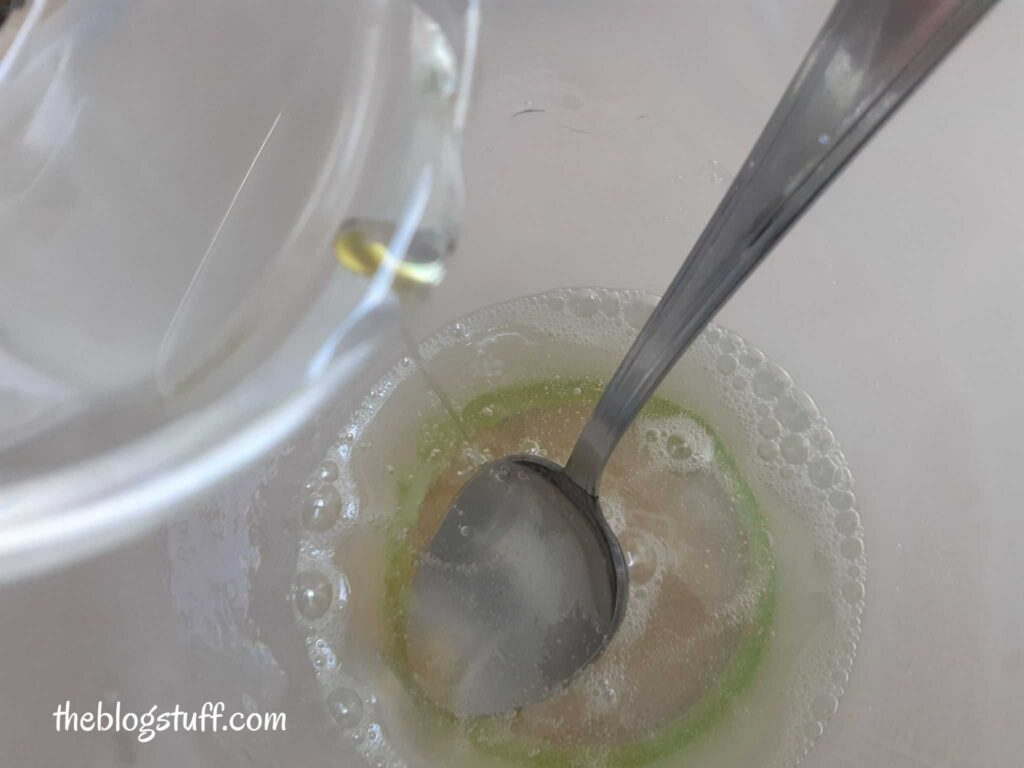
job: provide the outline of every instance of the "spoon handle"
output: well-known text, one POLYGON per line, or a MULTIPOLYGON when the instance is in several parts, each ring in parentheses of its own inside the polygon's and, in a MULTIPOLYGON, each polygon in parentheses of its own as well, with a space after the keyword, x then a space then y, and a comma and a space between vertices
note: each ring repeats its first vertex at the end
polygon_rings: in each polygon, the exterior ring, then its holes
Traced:
POLYGON ((717 311, 870 136, 897 108, 903 100, 996 0, 838 0, 747 159, 689 255, 611 379, 573 451, 565 469, 574 482, 596 497, 601 473, 623 434, 669 370, 717 311))

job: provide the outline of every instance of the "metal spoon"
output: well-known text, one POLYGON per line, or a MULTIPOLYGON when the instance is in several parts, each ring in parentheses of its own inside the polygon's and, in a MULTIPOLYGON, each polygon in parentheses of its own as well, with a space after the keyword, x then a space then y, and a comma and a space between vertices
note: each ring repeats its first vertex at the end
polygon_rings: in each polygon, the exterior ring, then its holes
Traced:
POLYGON ((460 717, 495 714, 534 702, 551 693, 602 652, 624 617, 629 573, 621 548, 603 516, 598 496, 599 478, 619 440, 668 371, 715 313, 876 129, 994 2, 990 0, 839 0, 749 156, 692 251, 610 381, 564 468, 537 456, 509 456, 482 466, 461 490, 425 552, 414 577, 406 627, 410 663, 426 696, 460 717))

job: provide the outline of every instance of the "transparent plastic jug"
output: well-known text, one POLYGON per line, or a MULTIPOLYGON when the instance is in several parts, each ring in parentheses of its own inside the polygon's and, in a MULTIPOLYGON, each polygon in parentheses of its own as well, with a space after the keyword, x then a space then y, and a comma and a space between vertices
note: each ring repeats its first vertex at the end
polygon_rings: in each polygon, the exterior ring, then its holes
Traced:
POLYGON ((406 265, 419 265, 436 281, 458 237, 463 204, 459 148, 467 98, 474 24, 464 4, 364 2, 236 3, 131 3, 34 0, 16 10, 4 27, 7 42, 0 70, 0 223, 7 236, 0 273, 0 570, 13 575, 88 555, 156 523, 182 500, 210 486, 278 443, 341 387, 358 379, 394 349, 400 301, 365 273, 338 266, 354 239, 383 240, 406 265))

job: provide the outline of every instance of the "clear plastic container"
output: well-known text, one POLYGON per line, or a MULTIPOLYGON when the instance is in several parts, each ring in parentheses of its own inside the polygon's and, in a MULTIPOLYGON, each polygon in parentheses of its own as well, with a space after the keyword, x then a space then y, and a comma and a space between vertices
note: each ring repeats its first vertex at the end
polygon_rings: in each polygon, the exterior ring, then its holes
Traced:
MULTIPOLYGON (((862 153, 717 318, 791 372, 827 416, 854 473, 867 570, 859 649, 839 703, 801 766, 1018 766, 1024 746, 1016 705, 1024 682, 1024 617, 1019 598, 1024 490, 1018 469, 1018 393, 1024 390, 1024 327, 1017 317, 1022 233, 1015 184, 1024 172, 1017 134, 1024 115, 1020 45, 1024 6, 1005 2, 994 9, 862 153)), ((606 2, 484 5, 480 70, 464 152, 468 192, 458 260, 421 309, 414 329, 419 337, 481 306, 562 286, 598 285, 658 292, 668 281, 719 199, 829 9, 814 0, 675 3, 645 0, 628 7, 606 2)), ((257 765, 364 766, 358 746, 337 727, 316 681, 318 649, 307 647, 293 607, 303 486, 382 367, 405 354, 395 332, 362 360, 379 364, 308 405, 316 415, 288 440, 142 536, 117 529, 123 546, 75 565, 11 583, 0 592, 4 653, 0 660, 0 746, 12 765, 257 765), (68 698, 83 711, 101 699, 141 712, 153 705, 199 710, 203 701, 224 701, 228 710, 288 711, 287 734, 164 734, 142 745, 129 734, 53 734, 53 710, 68 698)), ((383 213, 345 209, 345 217, 389 218, 383 213)), ((399 752, 409 766, 430 764, 409 750, 399 752)), ((340 221, 320 230, 326 250, 340 221)), ((270 125, 252 129, 257 148, 270 125)), ((325 250, 293 254, 300 264, 325 250)))
POLYGON ((0 219, 6 242, 0 277, 0 574, 18 574, 97 551, 161 520, 177 503, 223 479, 280 441, 343 386, 353 385, 395 348, 399 303, 380 280, 339 267, 335 252, 348 236, 383 238, 395 257, 424 261, 439 274, 458 236, 463 194, 459 153, 475 31, 473 4, 384 2, 200 3, 34 0, 11 16, 0 74, 0 219))

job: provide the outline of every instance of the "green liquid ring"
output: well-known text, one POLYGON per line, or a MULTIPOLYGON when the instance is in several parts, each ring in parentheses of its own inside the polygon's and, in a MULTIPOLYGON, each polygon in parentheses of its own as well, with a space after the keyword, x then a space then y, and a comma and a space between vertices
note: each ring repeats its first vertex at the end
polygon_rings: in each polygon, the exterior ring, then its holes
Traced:
MULTIPOLYGON (((668 400, 654 396, 640 414, 652 418, 684 416, 698 422, 714 440, 714 462, 730 487, 737 522, 747 539, 751 568, 768 574, 753 619, 716 683, 678 718, 659 727, 656 732, 625 744, 589 748, 584 746, 564 747, 525 738, 495 740, 505 717, 478 718, 460 723, 453 715, 436 706, 418 690, 409 671, 404 627, 417 554, 407 540, 406 533, 415 524, 421 503, 432 484, 455 459, 462 443, 460 432, 446 416, 425 423, 416 449, 420 465, 411 478, 398 482, 398 510, 386 533, 385 619, 388 625, 383 655, 423 711, 438 727, 461 728, 471 743, 484 752, 513 764, 550 768, 591 765, 597 751, 603 764, 611 768, 636 768, 646 766, 679 751, 708 733, 730 713, 737 698, 752 684, 772 633, 776 596, 775 566, 766 522, 749 487, 721 440, 703 419, 668 400)), ((505 419, 536 409, 596 403, 604 386, 590 379, 557 379, 499 389, 473 399, 462 409, 461 418, 468 434, 500 425, 505 419)))

